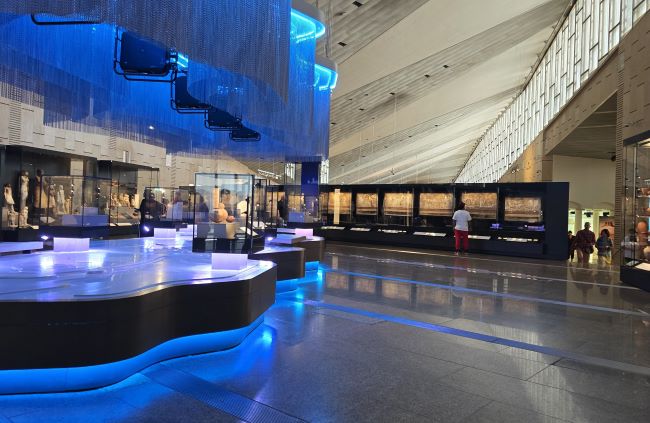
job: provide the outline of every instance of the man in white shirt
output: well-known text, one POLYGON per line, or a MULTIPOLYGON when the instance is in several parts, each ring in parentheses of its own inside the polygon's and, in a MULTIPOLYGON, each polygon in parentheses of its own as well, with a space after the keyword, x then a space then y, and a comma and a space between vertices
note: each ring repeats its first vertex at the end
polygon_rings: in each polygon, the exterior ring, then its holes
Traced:
POLYGON ((468 236, 469 228, 469 223, 472 219, 470 213, 465 210, 465 205, 462 201, 458 207, 458 208, 454 213, 452 218, 454 223, 455 247, 457 255, 461 250, 461 241, 463 251, 467 253, 469 246, 469 240, 468 236))

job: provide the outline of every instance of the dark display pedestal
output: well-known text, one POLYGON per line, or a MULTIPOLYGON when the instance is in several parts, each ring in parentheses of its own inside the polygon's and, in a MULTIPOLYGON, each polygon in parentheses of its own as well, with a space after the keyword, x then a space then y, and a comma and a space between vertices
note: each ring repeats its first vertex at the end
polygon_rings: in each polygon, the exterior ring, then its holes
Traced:
POLYGON ((627 266, 620 266, 620 280, 624 283, 630 285, 635 286, 648 292, 650 292, 650 272, 643 270, 637 269, 633 267, 627 266))

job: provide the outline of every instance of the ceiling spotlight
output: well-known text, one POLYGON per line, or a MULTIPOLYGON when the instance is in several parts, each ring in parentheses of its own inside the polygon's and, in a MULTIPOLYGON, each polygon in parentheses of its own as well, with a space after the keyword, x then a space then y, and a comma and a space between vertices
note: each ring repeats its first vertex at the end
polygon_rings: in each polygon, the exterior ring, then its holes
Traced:
POLYGON ((149 130, 153 130, 156 128, 152 125, 149 125, 148 128, 149 130))

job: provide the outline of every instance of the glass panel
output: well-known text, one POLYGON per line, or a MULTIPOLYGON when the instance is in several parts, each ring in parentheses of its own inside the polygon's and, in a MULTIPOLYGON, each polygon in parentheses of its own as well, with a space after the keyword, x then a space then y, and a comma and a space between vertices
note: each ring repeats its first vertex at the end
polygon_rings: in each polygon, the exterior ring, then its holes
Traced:
POLYGON ((230 253, 245 253, 251 251, 253 234, 252 227, 253 222, 251 210, 252 206, 254 179, 251 175, 215 174, 195 174, 195 185, 196 195, 203 198, 203 202, 199 201, 195 206, 195 222, 193 251, 225 252, 230 253))
POLYGON ((409 189, 408 191, 398 192, 388 192, 384 194, 382 205, 382 209, 383 223, 391 225, 410 226, 413 213, 413 192, 409 189))
POLYGON ((141 203, 139 209, 142 222, 147 221, 153 223, 153 226, 165 227, 185 223, 192 223, 194 216, 194 208, 190 195, 190 189, 154 187, 150 187, 145 190, 144 199, 141 203))
POLYGON ((539 223, 543 221, 542 216, 542 201, 541 197, 519 197, 510 196, 505 197, 504 220, 507 221, 513 222, 517 221, 531 223, 539 223))
POLYGON ((476 219, 497 219, 497 192, 464 192, 461 196, 461 200, 466 206, 466 210, 476 219))
POLYGON ((109 225, 109 207, 111 195, 111 180, 107 179, 77 176, 44 176, 34 189, 34 199, 35 216, 41 226, 96 227, 109 225))

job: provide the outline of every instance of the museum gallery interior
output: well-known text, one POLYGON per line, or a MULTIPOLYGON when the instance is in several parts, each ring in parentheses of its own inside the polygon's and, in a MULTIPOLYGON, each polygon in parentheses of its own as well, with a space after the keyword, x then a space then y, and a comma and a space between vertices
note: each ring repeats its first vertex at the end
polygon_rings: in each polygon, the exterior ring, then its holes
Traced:
POLYGON ((650 0, 1 0, 0 9, 0 335, 0 422, 539 422, 650 422, 650 101, 650 0))

